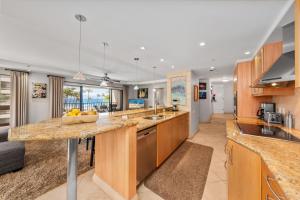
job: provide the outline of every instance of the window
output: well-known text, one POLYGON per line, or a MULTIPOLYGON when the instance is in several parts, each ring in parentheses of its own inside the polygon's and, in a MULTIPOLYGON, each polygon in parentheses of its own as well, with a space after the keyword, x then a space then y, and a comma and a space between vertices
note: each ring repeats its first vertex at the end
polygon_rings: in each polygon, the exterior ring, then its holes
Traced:
POLYGON ((5 128, 5 129, 9 127, 10 113, 10 76, 6 74, 2 73, 4 74, 0 74, 0 127, 1 129, 5 128))
POLYGON ((73 108, 79 108, 80 110, 80 87, 78 86, 66 86, 65 84, 64 89, 64 111, 67 112, 71 110, 73 108))
POLYGON ((86 85, 82 86, 64 85, 64 111, 66 112, 74 108, 78 108, 83 111, 87 111, 92 109, 96 109, 100 112, 104 112, 119 111, 123 109, 123 90, 119 89, 101 88, 101 87, 86 85))

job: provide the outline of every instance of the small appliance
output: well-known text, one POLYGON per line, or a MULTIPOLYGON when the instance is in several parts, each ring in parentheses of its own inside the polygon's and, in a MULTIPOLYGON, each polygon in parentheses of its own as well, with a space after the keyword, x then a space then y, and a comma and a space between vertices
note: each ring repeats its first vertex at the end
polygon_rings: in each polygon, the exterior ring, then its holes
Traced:
POLYGON ((283 121, 282 114, 274 112, 265 112, 264 115, 264 121, 269 122, 267 123, 282 124, 283 121))
POLYGON ((263 102, 265 103, 261 103, 261 105, 258 111, 257 110, 257 115, 259 119, 264 119, 264 114, 267 112, 275 112, 276 110, 276 105, 275 103, 263 102))

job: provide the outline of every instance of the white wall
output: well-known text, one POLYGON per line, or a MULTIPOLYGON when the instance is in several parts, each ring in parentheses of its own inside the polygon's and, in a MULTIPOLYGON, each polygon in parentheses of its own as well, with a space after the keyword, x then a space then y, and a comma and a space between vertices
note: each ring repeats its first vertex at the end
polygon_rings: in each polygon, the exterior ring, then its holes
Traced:
POLYGON ((191 101, 190 118, 190 137, 197 133, 199 125, 200 119, 200 100, 196 101, 194 101, 194 85, 198 85, 199 83, 199 81, 196 75, 192 72, 191 77, 191 101))
POLYGON ((228 83, 224 83, 224 112, 227 113, 233 113, 234 111, 234 99, 233 86, 233 82, 226 82, 228 83))
POLYGON ((29 96, 28 94, 29 99, 29 103, 28 122, 31 123, 39 122, 39 121, 48 119, 49 117, 49 83, 48 79, 47 74, 37 73, 30 73, 29 76, 29 96), (43 99, 39 98, 37 99, 33 99, 32 96, 32 83, 46 83, 47 85, 47 98, 43 99))
MULTIPOLYGON (((145 99, 145 106, 148 107, 152 106, 153 108, 153 101, 154 97, 153 90, 155 88, 163 88, 164 90, 163 99, 165 100, 163 101, 164 105, 167 105, 167 97, 166 93, 167 91, 166 87, 166 83, 154 83, 156 84, 139 85, 138 84, 139 88, 148 88, 148 99, 145 99)), ((135 87, 131 85, 128 88, 128 99, 133 99, 137 98, 137 91, 133 89, 135 87)))
POLYGON ((207 87, 205 91, 207 92, 207 99, 200 99, 200 122, 209 122, 211 118, 212 114, 212 110, 211 95, 211 90, 210 92, 211 85, 210 81, 206 79, 204 80, 200 79, 199 82, 203 82, 207 83, 207 87))

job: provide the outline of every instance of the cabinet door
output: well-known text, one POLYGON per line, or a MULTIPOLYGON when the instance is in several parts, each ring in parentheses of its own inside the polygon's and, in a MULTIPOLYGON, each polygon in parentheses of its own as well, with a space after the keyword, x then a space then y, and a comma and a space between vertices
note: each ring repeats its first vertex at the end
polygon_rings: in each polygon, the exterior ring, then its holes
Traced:
POLYGON ((171 153, 188 137, 189 125, 188 117, 189 115, 187 112, 186 114, 176 117, 170 120, 164 122, 157 125, 157 166, 159 166, 171 153))
POLYGON ((282 54, 282 50, 283 44, 280 40, 280 42, 276 42, 264 45, 262 55, 262 63, 263 61, 262 68, 262 73, 263 73, 267 72, 278 59, 282 54))
POLYGON ((227 156, 228 154, 226 163, 228 175, 228 200, 260 200, 261 196, 261 161, 260 156, 246 148, 230 140, 229 139, 226 148, 227 156))
POLYGON ((272 174, 269 170, 264 162, 262 162, 262 174, 261 179, 262 185, 262 194, 261 198, 264 200, 274 200, 278 199, 282 200, 286 200, 286 198, 281 188, 280 187, 272 174))
POLYGON ((257 81, 261 76, 263 72, 263 50, 264 52, 263 48, 260 50, 259 51, 255 57, 254 64, 254 71, 255 69, 254 74, 254 81, 257 81))

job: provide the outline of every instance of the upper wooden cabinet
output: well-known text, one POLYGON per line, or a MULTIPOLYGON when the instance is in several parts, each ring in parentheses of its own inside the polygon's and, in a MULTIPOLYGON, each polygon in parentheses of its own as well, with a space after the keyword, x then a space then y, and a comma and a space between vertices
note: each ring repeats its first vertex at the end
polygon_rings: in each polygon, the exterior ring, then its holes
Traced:
POLYGON ((275 62, 282 54, 283 43, 280 41, 278 42, 270 43, 265 45, 260 49, 255 57, 253 62, 252 75, 252 86, 254 86, 258 84, 259 80, 272 66, 275 62))
POLYGON ((300 0, 296 0, 295 3, 295 87, 300 87, 300 0))
POLYGON ((270 102, 272 101, 272 97, 266 96, 268 97, 256 97, 252 95, 251 80, 252 80, 251 76, 252 72, 253 62, 249 61, 245 62, 242 62, 237 64, 235 71, 236 76, 237 104, 237 116, 240 117, 256 117, 257 110, 259 109, 261 103, 264 102, 270 102), (247 105, 251 105, 252 106, 247 106, 247 105))

